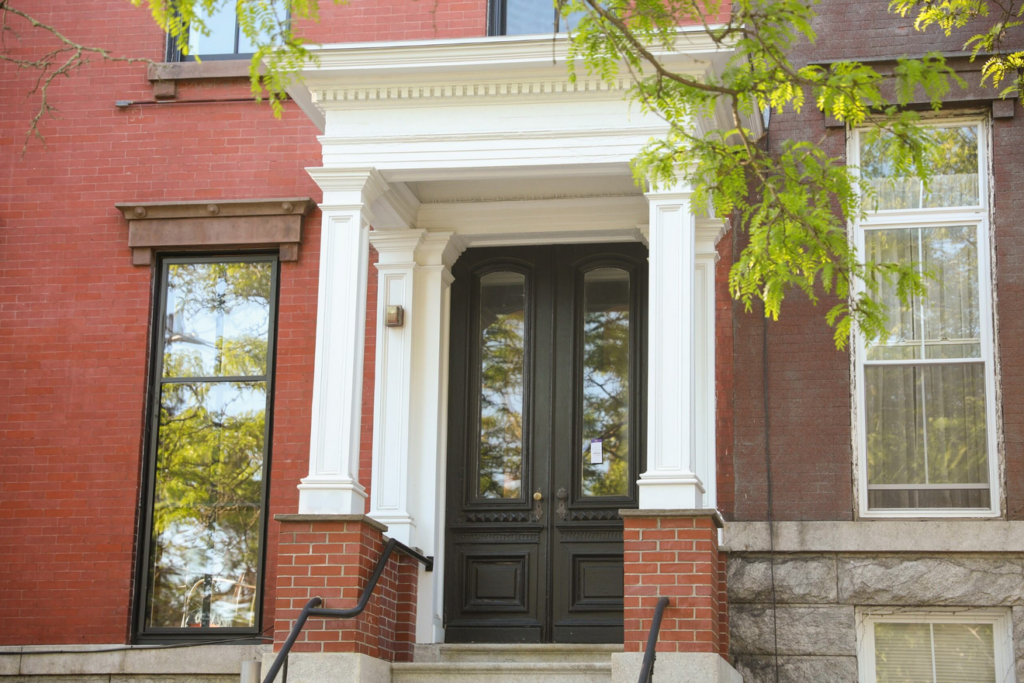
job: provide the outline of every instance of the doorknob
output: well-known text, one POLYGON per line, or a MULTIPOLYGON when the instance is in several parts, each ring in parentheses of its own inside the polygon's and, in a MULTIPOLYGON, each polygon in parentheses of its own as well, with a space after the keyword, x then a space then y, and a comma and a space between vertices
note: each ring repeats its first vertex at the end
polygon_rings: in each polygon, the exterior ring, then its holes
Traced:
POLYGON ((543 498, 541 491, 537 490, 539 491, 534 492, 533 497, 534 501, 541 501, 543 498))
POLYGON ((543 506, 542 502, 543 496, 542 491, 538 490, 533 493, 534 506, 532 518, 533 523, 540 522, 543 516, 543 506))

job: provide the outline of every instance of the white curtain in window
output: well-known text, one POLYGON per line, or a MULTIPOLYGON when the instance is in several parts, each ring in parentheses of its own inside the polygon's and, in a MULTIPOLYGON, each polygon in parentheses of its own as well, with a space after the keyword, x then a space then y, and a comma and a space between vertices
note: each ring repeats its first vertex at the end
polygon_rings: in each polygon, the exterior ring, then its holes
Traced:
POLYGON ((923 623, 878 623, 874 626, 876 682, 881 683, 995 683, 996 678, 993 628, 991 624, 923 623))
POLYGON ((889 339, 866 349, 865 380, 869 508, 954 507, 987 507, 990 503, 987 488, 963 488, 956 485, 987 484, 988 475, 984 365, 976 360, 981 356, 981 329, 976 228, 967 226, 870 230, 865 235, 865 257, 875 262, 916 263, 926 283, 927 297, 902 304, 893 283, 880 282, 879 296, 890 312, 889 339), (904 364, 874 364, 880 361, 908 361, 904 364), (962 360, 962 363, 932 363, 937 360, 962 360))

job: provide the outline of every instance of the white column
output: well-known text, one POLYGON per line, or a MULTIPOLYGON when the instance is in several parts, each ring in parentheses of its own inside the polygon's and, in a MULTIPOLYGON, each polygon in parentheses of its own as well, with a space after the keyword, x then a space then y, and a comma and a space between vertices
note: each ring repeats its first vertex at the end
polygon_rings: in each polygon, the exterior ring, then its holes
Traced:
POLYGON ((695 509, 704 507, 704 486, 697 474, 697 466, 696 315, 695 304, 696 241, 695 224, 688 188, 668 188, 647 193, 650 211, 649 234, 650 260, 648 375, 648 407, 647 471, 639 475, 640 509, 695 509))
POLYGON ((323 191, 321 241, 309 475, 299 483, 299 513, 304 514, 359 514, 365 511, 366 490, 358 480, 360 428, 361 423, 369 228, 372 218, 368 207, 388 186, 373 169, 354 170, 319 168, 308 171, 323 191))
POLYGON ((447 408, 448 348, 451 266, 462 250, 461 242, 449 232, 397 229, 371 231, 370 241, 379 254, 378 313, 371 506, 370 515, 388 526, 387 535, 436 557, 434 573, 420 572, 417 629, 417 642, 440 642, 443 638, 442 622, 443 526, 447 408), (384 312, 389 305, 398 305, 404 308, 404 321, 401 327, 387 327, 384 312))
POLYGON ((696 259, 694 305, 695 314, 696 420, 696 473, 705 488, 703 507, 717 509, 716 395, 716 295, 715 272, 719 257, 716 247, 717 242, 725 234, 725 224, 721 219, 698 217, 696 221, 696 259))
POLYGON ((388 535, 408 545, 413 543, 415 522, 409 505, 412 496, 410 450, 413 437, 411 419, 412 406, 423 400, 411 384, 414 331, 420 323, 421 312, 415 304, 417 290, 415 253, 423 238, 424 230, 397 229, 393 230, 376 230, 371 233, 370 242, 378 252, 378 295, 376 341, 376 367, 374 405, 373 456, 370 516, 388 526, 388 535), (402 326, 386 326, 386 310, 389 305, 403 308, 402 326))
POLYGON ((443 598, 447 428, 450 309, 451 268, 464 249, 462 241, 451 232, 432 232, 425 234, 417 254, 416 289, 415 305, 418 311, 411 382, 414 396, 423 396, 424 400, 415 402, 412 413, 412 433, 417 437, 411 441, 410 458, 415 490, 410 506, 418 523, 415 544, 435 558, 434 573, 427 573, 421 569, 418 596, 416 642, 443 642, 443 598))
POLYGON ((462 250, 450 232, 429 232, 419 229, 373 230, 369 240, 378 252, 378 301, 372 483, 370 515, 390 527, 387 535, 431 553, 435 544, 435 519, 438 508, 437 484, 444 481, 444 430, 446 423, 447 346, 449 286, 452 280, 450 265, 462 250), (405 318, 401 326, 386 326, 386 306, 402 306, 405 318))

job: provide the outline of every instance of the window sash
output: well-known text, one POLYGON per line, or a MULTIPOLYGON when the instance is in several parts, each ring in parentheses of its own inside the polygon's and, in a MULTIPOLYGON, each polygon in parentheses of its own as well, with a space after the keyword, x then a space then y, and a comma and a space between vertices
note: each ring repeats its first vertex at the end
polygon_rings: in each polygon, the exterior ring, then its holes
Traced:
POLYGON ((898 624, 928 626, 929 650, 926 663, 928 671, 924 681, 931 682, 942 667, 941 656, 936 657, 937 650, 941 650, 941 631, 947 631, 949 625, 988 626, 992 628, 994 675, 994 683, 1015 683, 1012 631, 1009 609, 997 608, 913 608, 857 608, 857 623, 859 683, 878 683, 877 670, 877 657, 879 649, 876 637, 876 626, 883 624, 898 624))
MULTIPOLYGON (((236 11, 234 18, 234 27, 233 48, 231 52, 214 53, 206 54, 198 53, 199 58, 203 60, 216 61, 251 58, 255 53, 250 51, 240 52, 242 42, 246 37, 241 30, 236 11)), ((188 45, 190 41, 190 31, 187 31, 176 39, 168 34, 167 39, 166 59, 170 62, 196 61, 196 54, 190 49, 187 55, 182 51, 182 45, 188 45)), ((290 21, 290 11, 288 6, 284 5, 280 7, 285 10, 285 21, 290 21)))
MULTIPOLYGON (((488 4, 488 36, 494 37, 510 35, 507 33, 508 9, 509 0, 490 0, 488 4)), ((512 35, 535 35, 549 33, 554 29, 557 11, 548 3, 545 7, 551 10, 549 29, 535 34, 523 34, 517 33, 512 35)), ((568 30, 565 19, 559 18, 557 32, 562 33, 568 30)))
POLYGON ((133 627, 137 640, 143 642, 156 638, 179 637, 184 638, 257 635, 262 632, 268 500, 272 444, 273 402, 273 371, 275 359, 279 264, 277 254, 250 254, 203 255, 184 257, 165 257, 159 263, 157 270, 159 282, 154 305, 152 359, 150 363, 151 389, 147 405, 148 414, 144 476, 144 507, 137 551, 137 591, 133 627), (153 524, 161 407, 163 387, 190 383, 231 386, 240 383, 262 384, 266 386, 259 510, 260 517, 252 627, 233 626, 212 628, 178 627, 155 627, 147 625, 146 611, 150 595, 150 556, 153 545, 153 524), (226 263, 248 263, 269 262, 271 275, 268 319, 266 373, 262 375, 182 377, 163 377, 166 314, 169 266, 181 264, 226 263))
MULTIPOLYGON (((995 394, 991 292, 992 282, 989 267, 989 232, 987 210, 987 164, 988 152, 984 122, 975 120, 979 133, 978 157, 979 167, 980 206, 882 210, 870 213, 853 225, 857 248, 864 254, 867 233, 880 230, 969 226, 976 230, 977 257, 978 315, 980 322, 980 339, 972 342, 980 345, 979 357, 868 360, 863 340, 858 336, 853 345, 856 378, 855 393, 856 417, 855 444, 859 517, 991 517, 1000 514, 995 394), (937 507, 869 508, 868 490, 882 491, 868 484, 868 468, 866 406, 866 368, 874 366, 904 366, 919 367, 949 365, 954 364, 982 364, 984 377, 986 448, 990 507, 937 507)), ((851 165, 859 164, 860 132, 855 130, 849 137, 848 158, 851 165)), ((970 119, 935 120, 934 125, 960 126, 969 125, 970 119)), ((934 485, 930 489, 950 489, 950 485, 934 485)), ((911 344, 921 344, 921 340, 913 340, 911 344)))

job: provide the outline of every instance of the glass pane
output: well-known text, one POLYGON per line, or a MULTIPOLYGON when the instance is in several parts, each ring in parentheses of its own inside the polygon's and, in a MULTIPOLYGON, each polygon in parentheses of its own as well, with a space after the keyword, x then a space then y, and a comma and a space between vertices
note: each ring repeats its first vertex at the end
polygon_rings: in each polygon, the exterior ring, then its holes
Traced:
MULTIPOLYGON (((255 24, 258 33, 264 42, 270 42, 268 38, 272 39, 279 36, 288 19, 287 13, 288 9, 286 2, 274 2, 255 17, 255 24)), ((238 37, 239 44, 238 53, 243 54, 255 53, 258 49, 256 43, 246 35, 245 31, 240 26, 238 37)), ((261 8, 252 4, 251 8, 259 12, 261 8)))
POLYGON ((266 386, 264 382, 164 383, 161 394, 146 619, 149 628, 255 627, 265 435, 266 386))
POLYGON ((524 443, 523 434, 526 281, 524 275, 511 272, 493 272, 482 277, 480 283, 480 311, 481 391, 478 493, 483 498, 520 498, 524 443))
POLYGON ((878 209, 909 209, 966 206, 977 206, 979 202, 979 174, 977 126, 970 125, 955 127, 933 127, 925 130, 930 140, 930 160, 933 171, 930 189, 925 190, 916 178, 897 175, 888 150, 894 138, 886 134, 879 136, 869 133, 861 133, 861 175, 877 191, 878 209))
POLYGON ((198 26, 193 25, 189 31, 189 54, 198 56, 211 55, 231 54, 235 53, 235 41, 236 13, 235 4, 231 2, 226 3, 217 8, 212 15, 207 12, 200 1, 195 6, 195 11, 198 18, 202 20, 208 35, 204 34, 198 26))
POLYGON ((612 268, 603 268, 587 272, 584 278, 582 449, 582 492, 584 496, 625 496, 628 492, 629 466, 628 448, 629 404, 629 380, 630 284, 628 271, 612 268))
POLYGON ((922 264, 926 272, 933 272, 936 279, 926 279, 927 294, 923 303, 923 334, 926 345, 926 358, 980 358, 980 305, 978 283, 978 253, 975 227, 957 227, 929 228, 921 230, 922 264))
POLYGON ((933 624, 933 631, 935 657, 936 683, 996 683, 993 625, 988 624, 933 624))
POLYGON ((242 376, 266 375, 269 332, 272 262, 252 262, 168 264, 163 377, 242 376))
MULTIPOLYGON (((556 14, 552 0, 506 0, 506 19, 505 35, 549 34, 554 32, 555 28, 554 22, 556 14)), ((583 13, 578 11, 567 18, 559 18, 559 32, 565 32, 577 25, 583 13)))
POLYGON ((542 34, 554 32, 555 9, 552 0, 507 0, 506 9, 506 35, 542 34))
POLYGON ((892 283, 879 282, 879 298, 889 311, 889 338, 867 348, 866 360, 909 360, 923 358, 979 358, 981 353, 980 335, 981 327, 976 228, 968 226, 952 227, 918 228, 868 231, 865 236, 865 258, 873 262, 917 263, 922 274, 929 273, 934 277, 923 277, 927 293, 924 299, 914 298, 907 306, 901 302, 892 283))
POLYGON ((984 365, 979 363, 916 366, 867 366, 865 374, 869 508, 956 507, 990 507, 988 481, 984 365), (876 484, 886 488, 870 491, 876 484), (904 490, 898 485, 911 485, 904 490))
POLYGON ((933 683, 933 672, 930 628, 928 624, 878 623, 875 627, 875 654, 877 683, 933 683))
MULTIPOLYGON (((920 330, 920 302, 915 298, 906 305, 900 300, 894 283, 883 281, 879 282, 878 300, 886 306, 888 313, 888 338, 882 342, 869 346, 866 351, 867 360, 909 360, 921 357, 920 330)), ((871 230, 865 232, 865 260, 874 263, 920 263, 920 229, 897 229, 892 230, 871 230)))

